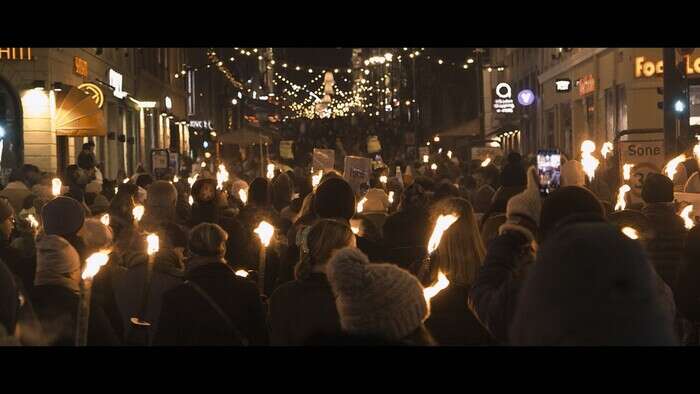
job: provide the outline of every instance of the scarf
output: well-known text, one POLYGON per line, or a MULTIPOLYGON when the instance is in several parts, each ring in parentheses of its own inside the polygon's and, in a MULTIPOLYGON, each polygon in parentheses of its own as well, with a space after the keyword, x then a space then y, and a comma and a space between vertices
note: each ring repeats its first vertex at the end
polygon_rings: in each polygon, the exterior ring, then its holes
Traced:
POLYGON ((80 288, 80 258, 78 253, 68 241, 61 237, 56 235, 42 235, 37 240, 36 246, 37 252, 37 260, 36 273, 34 281, 34 286, 51 285, 58 285, 69 289, 78 295, 80 288))

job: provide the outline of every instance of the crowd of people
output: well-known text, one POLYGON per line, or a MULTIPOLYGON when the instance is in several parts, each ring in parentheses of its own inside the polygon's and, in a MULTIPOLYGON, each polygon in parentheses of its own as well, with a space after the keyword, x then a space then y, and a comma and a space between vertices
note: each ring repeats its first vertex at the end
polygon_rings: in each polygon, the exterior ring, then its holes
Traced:
POLYGON ((156 179, 141 168, 129 178, 104 180, 88 144, 74 164, 64 170, 61 193, 52 193, 52 176, 29 164, 14 170, 0 197, 0 339, 4 345, 45 346, 75 346, 86 259, 95 252, 106 251, 110 258, 93 279, 87 331, 87 346, 271 345, 275 346, 374 345, 444 346, 537 345, 698 345, 700 320, 700 226, 687 231, 674 200, 674 183, 663 174, 649 174, 642 187, 643 206, 612 212, 610 187, 588 181, 574 159, 562 168, 561 187, 545 198, 540 193, 537 173, 529 160, 514 152, 483 167, 480 161, 462 162, 441 152, 428 163, 400 159, 376 166, 365 184, 356 191, 338 170, 327 169, 316 184, 308 167, 296 166, 286 172, 277 168, 271 178, 231 168, 229 179, 216 178, 221 169, 212 159, 170 178, 156 179), (161 244, 153 256, 148 254, 147 234, 157 234, 161 244), (269 244, 262 242, 261 222, 275 229, 269 244), (638 239, 629 238, 620 229, 633 223, 640 230, 638 239), (446 216, 453 219, 435 243, 435 230, 446 216), (142 204, 143 216, 134 211, 142 204))

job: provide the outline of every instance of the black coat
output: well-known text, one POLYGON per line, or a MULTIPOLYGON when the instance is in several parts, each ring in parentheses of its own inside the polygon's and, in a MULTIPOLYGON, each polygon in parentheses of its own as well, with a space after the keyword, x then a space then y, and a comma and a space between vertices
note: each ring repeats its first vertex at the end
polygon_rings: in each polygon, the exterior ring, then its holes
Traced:
POLYGON ((497 341, 505 344, 508 340, 509 329, 514 316, 519 292, 525 277, 528 265, 532 262, 533 257, 527 250, 529 242, 524 236, 516 232, 505 232, 494 239, 488 247, 487 253, 482 267, 469 292, 469 307, 497 341))
POLYGON ((648 204, 643 207, 642 211, 649 220, 654 231, 654 236, 644 242, 647 251, 649 255, 650 260, 661 278, 674 290, 675 288, 675 279, 678 274, 685 239, 687 232, 684 226, 683 220, 676 214, 673 204, 648 204))
POLYGON ((425 324, 434 338, 440 345, 455 346, 473 346, 494 344, 494 341, 489 333, 468 307, 467 300, 469 292, 469 287, 451 283, 448 288, 443 290, 431 299, 431 313, 425 324))
MULTIPOLYGON (((166 292, 163 298, 162 308, 159 320, 159 327, 154 339, 154 345, 200 346, 227 345, 237 344, 234 336, 227 328, 224 320, 206 300, 188 284, 182 284, 166 292)), ((194 282, 202 288, 224 311, 242 334, 246 336, 251 345, 263 345, 267 343, 267 334, 262 303, 257 288, 252 282, 236 276, 229 266, 220 262, 212 262, 190 270, 185 275, 186 280, 194 282)))
MULTIPOLYGON (((66 287, 53 285, 42 285, 33 287, 31 297, 34 311, 41 325, 44 338, 49 346, 74 346, 79 296, 66 287)), ((100 304, 91 302, 88 329, 87 346, 107 346, 120 345, 119 339, 114 332, 108 319, 100 304)))
POLYGON ((312 273, 307 279, 297 280, 282 285, 274 292, 269 302, 269 313, 270 341, 271 345, 287 345, 302 346, 308 338, 315 335, 333 335, 340 334, 340 323, 333 293, 325 275, 318 273, 312 273))

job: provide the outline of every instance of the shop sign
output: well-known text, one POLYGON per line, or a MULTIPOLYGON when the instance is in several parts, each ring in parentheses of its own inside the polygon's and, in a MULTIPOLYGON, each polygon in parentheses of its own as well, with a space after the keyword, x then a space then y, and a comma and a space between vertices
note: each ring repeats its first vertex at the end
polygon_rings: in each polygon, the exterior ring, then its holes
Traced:
POLYGON ((84 83, 80 85, 77 88, 88 94, 98 107, 98 108, 102 108, 104 101, 104 96, 101 88, 96 85, 92 83, 84 83))
POLYGON ((74 69, 74 73, 85 78, 89 77, 88 76, 88 65, 87 61, 79 57, 75 56, 73 64, 74 66, 73 71, 74 69))
MULTIPOLYGON (((635 58, 635 68, 634 72, 636 78, 648 78, 663 75, 663 60, 656 60, 648 59, 642 56, 640 56, 635 58)), ((685 64, 686 68, 685 71, 687 75, 700 74, 700 57, 691 58, 690 56, 684 56, 685 64)))
POLYGON ((119 73, 112 69, 109 69, 109 85, 115 89, 113 93, 115 97, 119 98, 123 98, 127 95, 122 89, 123 77, 121 73, 119 73))
POLYGON ((192 128, 205 129, 212 130, 211 121, 197 120, 196 120, 189 120, 189 127, 192 128))
POLYGON ((666 163, 664 143, 664 136, 662 132, 652 132, 641 134, 630 134, 621 136, 619 140, 620 163, 619 167, 620 177, 622 180, 623 164, 633 164, 630 180, 626 182, 631 186, 630 198, 632 203, 637 203, 642 202, 641 196, 641 192, 644 180, 647 174, 651 172, 660 173, 666 163))
POLYGON ((577 84, 579 89, 579 95, 582 96, 592 92, 595 90, 595 80, 591 74, 589 74, 577 80, 577 84))
POLYGON ((512 89, 510 85, 504 82, 497 84, 495 91, 496 97, 498 98, 494 99, 493 107, 496 113, 513 113, 515 107, 514 102, 512 98, 512 89))
POLYGON ((518 98, 518 103, 523 106, 529 106, 534 102, 535 98, 535 94, 529 89, 524 89, 518 93, 517 100, 518 98))
POLYGON ((569 79, 556 79, 555 82, 555 88, 556 92, 564 93, 569 92, 570 92, 571 88, 571 80, 569 79))
POLYGON ((0 60, 33 60, 31 50, 31 48, 0 48, 0 60))

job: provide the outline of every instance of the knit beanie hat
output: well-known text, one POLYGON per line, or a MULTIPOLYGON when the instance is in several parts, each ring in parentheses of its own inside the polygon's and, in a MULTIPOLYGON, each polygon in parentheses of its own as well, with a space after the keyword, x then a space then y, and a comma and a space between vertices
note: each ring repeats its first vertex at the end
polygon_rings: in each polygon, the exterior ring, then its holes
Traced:
POLYGON ((387 212, 390 205, 388 199, 388 195, 382 189, 376 188, 372 188, 364 195, 367 200, 364 204, 363 208, 363 212, 367 213, 372 212, 387 212))
POLYGON ((547 346, 557 345, 570 346, 598 346, 604 345, 640 346, 666 346, 675 344, 672 310, 664 305, 663 294, 659 287, 658 279, 639 242, 630 239, 621 233, 616 227, 606 223, 581 223, 564 227, 543 244, 536 262, 530 269, 521 290, 510 334, 512 344, 547 346))
POLYGON ((98 194, 95 198, 92 204, 89 208, 92 214, 95 215, 103 214, 109 210, 110 203, 108 199, 102 194, 98 194))
POLYGON ((41 212, 44 230, 47 235, 53 235, 66 236, 76 234, 83 226, 85 219, 85 211, 83 207, 77 200, 67 197, 60 196, 45 204, 41 212))
POLYGON ((107 249, 112 245, 113 239, 113 233, 110 227, 103 224, 99 219, 93 218, 85 219, 83 230, 81 233, 81 237, 83 240, 86 248, 93 250, 107 249))
POLYGON ((160 180, 151 184, 148 189, 147 194, 146 207, 161 208, 170 208, 174 209, 177 203, 177 191, 174 185, 167 181, 160 180))
POLYGON ((0 261, 0 324, 11 336, 14 332, 18 316, 19 304, 19 294, 17 286, 12 273, 4 263, 0 261))
POLYGON ((648 173, 644 180, 641 193, 643 199, 645 203, 657 203, 672 202, 674 199, 674 184, 667 176, 656 173, 648 173))
POLYGON ((585 173, 582 165, 579 161, 575 160, 569 160, 561 166, 560 174, 561 182, 561 186, 585 186, 585 173))
POLYGON ((343 218, 349 220, 354 215, 356 207, 356 202, 354 193, 348 182, 341 178, 337 177, 331 177, 324 181, 317 187, 313 200, 312 210, 321 218, 343 218))
POLYGON ((406 271, 392 264, 370 264, 366 255, 356 248, 347 247, 340 250, 328 261, 327 276, 336 297, 336 304, 342 328, 350 334, 376 336, 391 340, 401 340, 420 327, 429 315, 429 307, 424 297, 423 288, 418 279, 406 271))
POLYGON ((542 206, 542 200, 540 195, 535 166, 528 168, 527 177, 527 187, 524 191, 514 196, 508 200, 506 210, 506 223, 499 227, 499 233, 508 230, 515 230, 520 231, 531 240, 535 238, 534 229, 531 225, 522 222, 523 218, 532 222, 535 227, 539 225, 542 206))
POLYGON ((577 186, 567 186, 559 189, 550 194, 543 202, 540 218, 540 232, 543 238, 548 236, 549 232, 556 226, 558 222, 570 215, 579 214, 594 214, 605 217, 605 213, 604 209, 600 202, 591 191, 585 188, 577 186))
POLYGON ((0 222, 4 221, 14 215, 14 209, 10 203, 6 198, 0 198, 0 222))
POLYGON ((216 200, 216 187, 217 185, 216 180, 209 178, 199 178, 192 186, 191 194, 194 200, 199 204, 210 202, 216 200))

